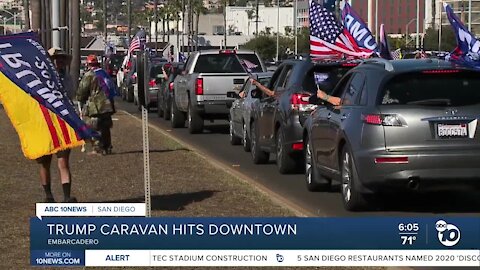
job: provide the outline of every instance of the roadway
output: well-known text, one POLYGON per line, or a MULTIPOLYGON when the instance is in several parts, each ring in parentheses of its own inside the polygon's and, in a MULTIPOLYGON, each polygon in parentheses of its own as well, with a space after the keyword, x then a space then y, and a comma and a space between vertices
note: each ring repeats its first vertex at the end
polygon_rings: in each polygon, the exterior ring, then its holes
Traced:
MULTIPOLYGON (((205 131, 201 134, 189 134, 187 128, 175 129, 170 128, 170 122, 158 117, 156 111, 149 114, 149 123, 167 132, 181 141, 185 142, 220 163, 242 174, 247 176, 268 191, 300 208, 309 215, 327 217, 366 216, 408 216, 459 215, 478 216, 480 212, 480 194, 471 191, 459 192, 448 192, 424 194, 415 194, 411 193, 389 196, 376 202, 373 210, 366 212, 349 212, 344 210, 338 187, 334 187, 331 192, 310 192, 306 189, 303 174, 281 175, 278 171, 273 157, 268 165, 253 165, 250 154, 243 151, 242 146, 232 146, 229 142, 229 129, 227 121, 205 122, 205 131)), ((117 107, 141 118, 141 114, 133 103, 128 103, 118 100, 117 107)))

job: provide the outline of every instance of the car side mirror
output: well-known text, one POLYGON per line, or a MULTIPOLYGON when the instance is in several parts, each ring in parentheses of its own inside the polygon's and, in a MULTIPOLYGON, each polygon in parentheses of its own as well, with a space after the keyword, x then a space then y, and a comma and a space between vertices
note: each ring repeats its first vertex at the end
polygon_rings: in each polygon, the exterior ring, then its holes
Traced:
POLYGON ((235 92, 227 92, 227 97, 232 98, 234 98, 237 99, 241 97, 235 92))
POLYGON ((262 97, 262 93, 261 90, 258 89, 258 88, 254 88, 256 89, 251 90, 251 94, 250 94, 252 98, 257 98, 257 99, 262 97))

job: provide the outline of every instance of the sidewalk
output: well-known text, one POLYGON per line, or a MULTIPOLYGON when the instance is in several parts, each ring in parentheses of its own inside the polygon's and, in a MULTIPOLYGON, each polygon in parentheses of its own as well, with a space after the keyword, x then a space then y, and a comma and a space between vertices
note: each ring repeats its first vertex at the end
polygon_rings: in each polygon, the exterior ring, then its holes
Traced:
MULTIPOLYGON (((276 204, 265 195, 244 182, 212 165, 208 161, 153 129, 150 129, 150 150, 152 209, 152 216, 194 217, 207 216, 294 216, 293 213, 276 204)), ((119 112, 114 117, 114 127, 112 131, 113 155, 105 156, 90 156, 80 152, 80 148, 75 148, 71 155, 72 193, 81 202, 143 202, 144 195, 141 121, 123 112, 119 112)), ((43 190, 40 185, 38 164, 23 157, 18 137, 4 111, 0 106, 0 189, 2 191, 0 215, 0 260, 3 269, 24 269, 29 267, 29 218, 35 216, 35 202, 43 202, 43 190)), ((52 165, 52 191, 59 202, 63 196, 54 158, 52 165)))

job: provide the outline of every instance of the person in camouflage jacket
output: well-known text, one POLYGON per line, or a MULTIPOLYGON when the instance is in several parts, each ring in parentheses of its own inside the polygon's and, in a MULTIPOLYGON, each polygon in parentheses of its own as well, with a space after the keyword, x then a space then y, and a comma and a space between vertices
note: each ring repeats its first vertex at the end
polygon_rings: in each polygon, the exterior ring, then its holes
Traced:
POLYGON ((81 81, 77 93, 77 99, 81 104, 83 109, 82 114, 90 119, 87 122, 93 129, 99 132, 101 136, 98 140, 94 140, 93 145, 93 154, 110 154, 112 150, 111 137, 111 128, 113 127, 112 114, 115 113, 114 98, 116 90, 112 80, 108 76, 104 70, 100 68, 100 65, 95 55, 89 55, 87 58, 87 63, 89 70, 84 76, 81 81))

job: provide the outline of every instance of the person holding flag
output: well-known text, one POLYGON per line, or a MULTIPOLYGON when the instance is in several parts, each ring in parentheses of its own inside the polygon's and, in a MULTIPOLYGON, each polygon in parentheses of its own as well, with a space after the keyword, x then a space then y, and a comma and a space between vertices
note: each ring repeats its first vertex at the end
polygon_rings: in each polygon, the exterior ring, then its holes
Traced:
POLYGON ((83 106, 83 115, 89 117, 90 121, 89 122, 92 128, 100 133, 100 137, 99 140, 94 140, 94 148, 91 154, 111 154, 112 150, 111 137, 111 132, 110 130, 113 126, 112 116, 115 112, 114 98, 117 93, 116 87, 112 80, 105 71, 101 68, 96 56, 97 55, 89 55, 87 58, 87 63, 90 70, 85 74, 80 83, 77 95, 77 99, 83 106))
POLYGON ((64 193, 64 202, 76 202, 75 198, 70 196, 71 186, 71 177, 68 159, 70 149, 85 144, 84 140, 89 140, 99 135, 81 120, 68 97, 67 76, 64 70, 70 57, 57 48, 50 50, 50 56, 40 43, 38 35, 34 31, 3 36, 0 42, 0 91, 0 100, 20 139, 21 147, 25 157, 31 160, 35 160, 41 164, 40 172, 42 185, 46 196, 45 202, 55 202, 50 186, 50 167, 52 155, 56 154, 59 159, 59 170, 64 193))
MULTIPOLYGON (((59 74, 62 86, 61 90, 62 94, 68 98, 70 103, 73 104, 72 99, 75 95, 72 79, 66 70, 67 66, 71 60, 71 56, 62 51, 60 48, 50 48, 48 52, 59 74)), ((57 163, 64 196, 63 202, 70 203, 78 202, 76 198, 71 196, 71 175, 69 163, 69 160, 71 149, 66 149, 56 153, 57 159, 57 163)), ((55 200, 51 190, 51 170, 50 172, 52 157, 54 155, 48 154, 37 159, 37 161, 40 165, 40 180, 45 193, 45 203, 53 203, 55 200)))

